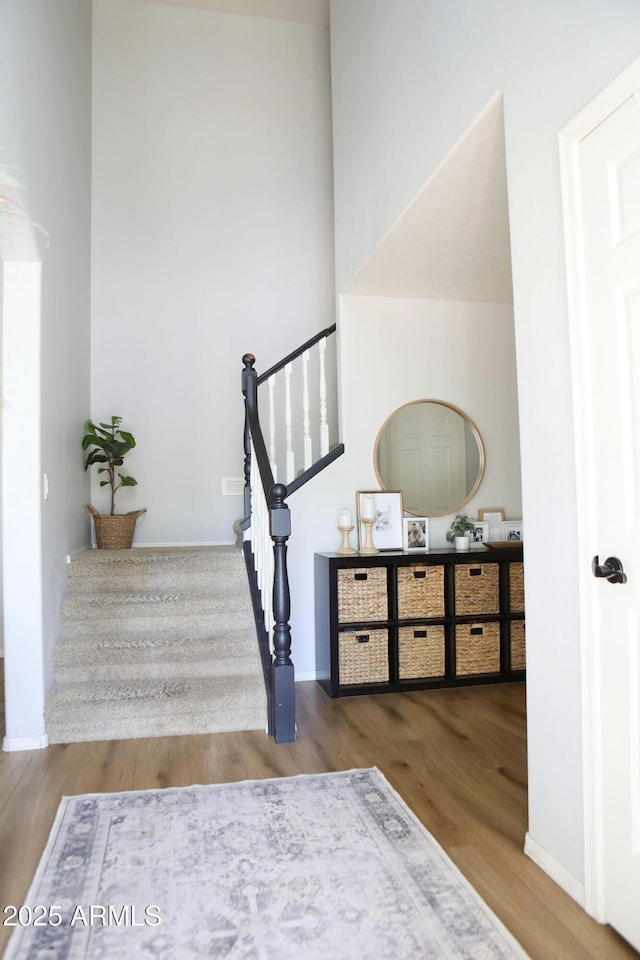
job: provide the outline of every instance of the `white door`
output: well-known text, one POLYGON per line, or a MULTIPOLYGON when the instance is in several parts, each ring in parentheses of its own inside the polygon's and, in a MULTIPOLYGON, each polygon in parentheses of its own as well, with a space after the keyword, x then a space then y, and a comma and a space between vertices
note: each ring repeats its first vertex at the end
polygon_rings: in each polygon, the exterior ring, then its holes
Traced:
MULTIPOLYGON (((592 729, 593 758, 585 751, 586 779, 592 774, 593 849, 597 888, 593 911, 640 950, 640 96, 627 95, 608 108, 598 125, 574 145, 577 222, 584 242, 577 264, 583 300, 580 312, 583 377, 588 390, 583 392, 585 459, 590 472, 582 544, 599 556, 600 575, 608 557, 620 558, 628 581, 612 582, 605 577, 583 579, 583 597, 589 608, 583 613, 593 621, 586 627, 593 671, 584 696, 592 711, 585 724, 592 729)), ((583 550, 581 563, 588 563, 583 550)))

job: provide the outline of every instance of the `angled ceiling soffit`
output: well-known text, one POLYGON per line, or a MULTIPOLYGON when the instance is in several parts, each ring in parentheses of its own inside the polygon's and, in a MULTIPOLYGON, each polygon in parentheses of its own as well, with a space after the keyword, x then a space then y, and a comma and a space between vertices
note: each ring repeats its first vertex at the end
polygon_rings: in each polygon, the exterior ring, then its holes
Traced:
POLYGON ((502 96, 497 93, 452 149, 356 274, 344 292, 361 295, 505 303, 512 303, 511 261, 502 96))

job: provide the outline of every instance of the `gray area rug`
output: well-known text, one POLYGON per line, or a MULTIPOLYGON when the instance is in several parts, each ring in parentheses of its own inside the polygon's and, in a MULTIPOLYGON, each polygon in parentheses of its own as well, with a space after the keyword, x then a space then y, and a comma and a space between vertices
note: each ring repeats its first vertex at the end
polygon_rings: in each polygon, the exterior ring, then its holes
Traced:
POLYGON ((51 743, 206 733, 266 728, 266 698, 243 552, 235 546, 205 548, 105 550, 86 550, 74 557, 69 567, 69 589, 62 608, 62 636, 54 651, 54 688, 45 708, 46 730, 51 743))
POLYGON ((78 960, 86 958, 160 958, 183 960, 211 957, 229 960, 336 960, 406 960, 412 958, 463 960, 512 960, 526 955, 376 768, 329 774, 170 789, 64 798, 23 911, 23 926, 16 926, 5 960, 78 960))

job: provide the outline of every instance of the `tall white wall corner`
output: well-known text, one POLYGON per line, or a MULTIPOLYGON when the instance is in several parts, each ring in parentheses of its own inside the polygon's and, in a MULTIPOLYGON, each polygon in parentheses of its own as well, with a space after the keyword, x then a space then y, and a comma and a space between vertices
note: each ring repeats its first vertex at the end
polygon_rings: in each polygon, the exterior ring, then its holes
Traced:
POLYGON ((37 259, 9 260, 5 255, 2 272, 2 345, 3 367, 2 444, 2 509, 3 603, 5 670, 6 723, 5 749, 32 749, 44 745, 44 691, 42 537, 41 403, 41 263, 37 259))

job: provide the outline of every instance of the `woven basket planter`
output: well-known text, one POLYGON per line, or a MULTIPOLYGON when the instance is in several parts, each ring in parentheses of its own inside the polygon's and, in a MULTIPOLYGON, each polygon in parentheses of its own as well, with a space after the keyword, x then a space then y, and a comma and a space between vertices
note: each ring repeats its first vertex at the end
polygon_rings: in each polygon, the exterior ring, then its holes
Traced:
POLYGON ((94 520, 96 539, 98 549, 129 549, 132 545, 136 522, 139 516, 146 512, 146 508, 125 514, 103 515, 92 506, 87 506, 94 520))

